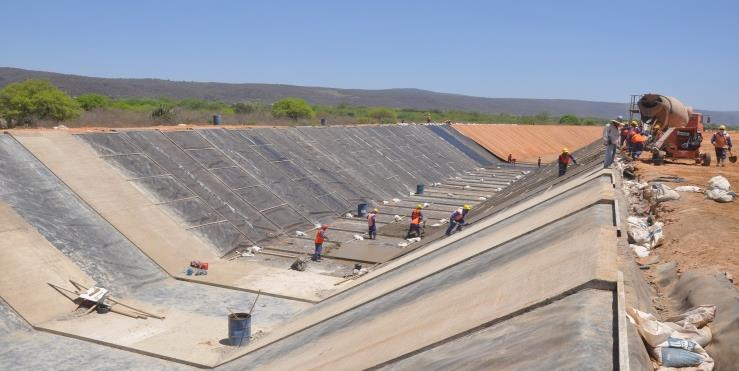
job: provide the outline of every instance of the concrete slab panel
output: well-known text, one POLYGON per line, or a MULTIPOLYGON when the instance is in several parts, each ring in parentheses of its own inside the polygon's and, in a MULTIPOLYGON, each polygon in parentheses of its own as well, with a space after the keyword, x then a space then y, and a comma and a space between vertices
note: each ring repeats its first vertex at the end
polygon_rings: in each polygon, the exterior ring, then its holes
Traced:
POLYGON ((160 203, 196 197, 196 195, 171 176, 167 175, 168 176, 142 178, 129 181, 140 190, 149 196, 152 203, 160 203))
POLYGON ((258 209, 263 210, 275 207, 286 203, 270 191, 270 190, 263 186, 257 186, 255 187, 251 187, 239 189, 234 191, 243 198, 248 201, 258 209))
POLYGON ((137 149, 125 139, 124 135, 117 133, 90 133, 80 135, 80 137, 102 155, 125 155, 138 153, 137 149))
POLYGON ((194 227, 190 229, 193 233, 209 243, 218 251, 220 256, 226 255, 235 249, 250 247, 254 243, 246 238, 239 230, 236 226, 227 221, 222 222, 212 223, 194 227))
MULTIPOLYGON (((552 232, 559 231, 554 235, 567 236, 561 229, 580 228, 586 222, 598 227, 612 217, 612 205, 603 204, 582 208, 596 203, 612 194, 612 188, 598 185, 587 191, 581 190, 576 194, 570 193, 558 207, 550 207, 538 212, 521 214, 515 222, 505 219, 544 201, 556 202, 557 196, 569 188, 562 187, 555 189, 508 212, 470 226, 463 231, 441 240, 435 241, 418 250, 387 263, 366 275, 355 280, 344 283, 343 287, 356 289, 343 291, 322 303, 321 309, 312 312, 299 322, 295 322, 270 336, 274 341, 301 328, 301 324, 309 324, 349 310, 367 299, 371 300, 411 282, 415 282, 422 277, 486 251, 495 251, 507 241, 517 240, 531 235, 530 231, 534 230, 541 236, 540 230, 552 232), (582 209, 578 221, 562 222, 553 222, 565 217, 582 209), (501 221, 505 222, 500 227, 490 228, 501 221)), ((566 259, 572 259, 576 256, 597 261, 596 265, 583 265, 591 268, 590 273, 601 279, 615 281, 615 270, 611 264, 615 264, 615 252, 608 248, 598 248, 594 250, 593 241, 597 241, 598 246, 616 246, 608 242, 610 238, 615 240, 615 232, 611 227, 595 231, 603 236, 583 238, 583 234, 577 233, 578 241, 588 241, 581 243, 574 243, 570 241, 565 245, 591 252, 588 257, 576 254, 566 259)), ((562 274, 573 279, 579 274, 585 273, 582 269, 575 275, 562 274)), ((580 264, 569 264, 573 269, 580 264)), ((266 338, 262 344, 271 342, 266 338)), ((553 243, 551 238, 545 242, 553 243)))
POLYGON ((173 219, 177 220, 187 228, 224 221, 223 217, 211 209, 199 198, 190 198, 169 202, 161 205, 162 209, 166 211, 173 219))
POLYGON ((283 205, 267 210, 263 211, 263 214, 275 224, 279 226, 286 231, 303 230, 312 227, 312 224, 306 219, 288 205, 283 205))
POLYGON ((219 151, 215 149, 198 149, 196 150, 186 150, 186 152, 205 168, 210 169, 229 167, 236 166, 228 157, 224 155, 219 151))
POLYGON ((49 320, 67 315, 77 307, 72 301, 55 290, 48 283, 65 286, 69 285, 69 279, 90 286, 94 282, 65 256, 53 246, 7 204, 0 202, 0 252, 7 263, 3 271, 3 278, 0 282, 0 297, 27 321, 34 326, 49 320))
MULTIPOLYGON (((164 278, 162 271, 94 211, 80 201, 76 195, 58 181, 55 175, 67 177, 66 170, 83 172, 76 180, 80 187, 88 190, 101 189, 105 192, 91 194, 86 199, 110 206, 114 200, 122 201, 123 210, 135 209, 150 202, 134 189, 112 168, 104 164, 102 169, 91 167, 87 157, 100 161, 88 146, 66 133, 54 133, 42 134, 26 133, 21 139, 25 143, 26 149, 10 135, 0 135, 0 181, 3 185, 0 200, 8 204, 55 247, 79 266, 81 270, 101 285, 120 291, 164 278), (80 153, 68 149, 60 150, 58 145, 71 140, 90 152, 80 153), (126 200, 127 193, 114 190, 116 183, 125 183, 132 193, 138 194, 138 199, 126 200), (31 148, 37 156, 45 157, 47 166, 54 169, 54 174, 39 162, 26 148, 31 148), (109 176, 96 178, 107 171, 109 176), (111 181, 118 178, 119 182, 111 181)), ((142 230, 151 233, 150 228, 143 226, 142 230)), ((167 216, 161 215, 176 226, 167 216)))
MULTIPOLYGON (((429 275, 415 273, 411 282, 359 306, 354 296, 353 309, 329 318, 318 324, 270 345, 237 361, 234 366, 247 364, 280 369, 310 365, 332 368, 336 367, 361 368, 371 367, 430 345, 532 306, 545 304, 551 298, 566 294, 569 290, 603 278, 601 257, 604 249, 614 247, 601 244, 593 246, 592 242, 606 238, 612 231, 595 227, 581 228, 582 224, 603 210, 592 209, 515 240, 486 251, 472 259, 465 260, 429 275), (304 346, 332 349, 330 353, 307 352, 304 346), (368 337, 378 340, 370 347, 362 346, 368 337), (358 332, 367 335, 363 337, 353 336, 358 332), (447 321, 455 317, 458 321, 447 321)), ((248 348, 255 349, 268 342, 266 338, 248 348)), ((305 316, 307 318, 319 312, 322 304, 305 316)), ((354 293, 374 289, 372 285, 354 293)), ((465 249, 461 246, 449 249, 465 249)))
POLYGON ((210 171, 215 175, 230 188, 233 190, 260 185, 261 183, 251 175, 247 173, 237 166, 232 167, 213 169, 210 171))
POLYGON ((203 149, 212 148, 212 146, 200 136, 191 130, 186 131, 168 131, 162 132, 165 136, 173 142, 179 147, 186 150, 195 149, 203 149))
POLYGON ((613 292, 598 290, 585 290, 524 314, 496 324, 458 339, 437 346, 380 368, 382 370, 479 370, 483 369, 506 370, 565 370, 588 369, 607 370, 614 369, 613 354, 613 292))
POLYGON ((105 159, 123 173, 128 178, 138 178, 160 176, 164 175, 167 173, 144 155, 136 154, 129 154, 127 155, 110 156, 105 159))

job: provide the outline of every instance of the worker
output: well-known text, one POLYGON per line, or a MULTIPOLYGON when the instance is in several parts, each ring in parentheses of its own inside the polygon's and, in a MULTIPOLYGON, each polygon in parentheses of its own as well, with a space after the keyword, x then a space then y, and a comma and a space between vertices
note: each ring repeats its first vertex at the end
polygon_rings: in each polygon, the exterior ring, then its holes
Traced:
POLYGON ((471 205, 462 205, 464 206, 455 210, 451 215, 449 219, 449 225, 447 229, 445 235, 449 236, 454 232, 461 231, 466 223, 464 219, 468 213, 471 209, 471 205), (455 230, 456 226, 456 231, 455 230))
POLYGON ((610 167, 614 161, 620 137, 620 128, 621 122, 615 120, 611 120, 610 123, 605 126, 603 132, 603 143, 606 147, 605 157, 604 162, 604 168, 610 167))
POLYGON ((368 227, 368 234, 370 239, 375 239, 376 235, 376 217, 379 210, 376 208, 369 213, 367 217, 368 227))
POLYGON ((650 142, 654 142, 658 140, 661 137, 662 133, 661 125, 657 122, 653 127, 652 130, 652 134, 650 140, 650 142))
POLYGON ((717 166, 725 166, 725 162, 727 155, 727 148, 729 152, 732 151, 733 144, 730 136, 726 129, 725 125, 720 125, 718 132, 714 133, 711 139, 711 143, 714 144, 717 163, 716 167, 717 166))
POLYGON ((541 167, 541 156, 539 156, 537 162, 537 166, 540 167, 541 167))
POLYGON ((619 148, 623 148, 627 143, 627 139, 631 133, 631 126, 629 125, 623 125, 623 128, 621 129, 620 136, 620 143, 619 148))
POLYGON ((424 205, 418 204, 411 214, 411 219, 409 229, 407 233, 406 238, 411 238, 411 233, 414 233, 416 237, 421 237, 421 224, 423 221, 423 216, 421 211, 424 205))
POLYGON ((639 132, 637 127, 637 132, 634 133, 631 138, 632 145, 632 149, 631 156, 634 161, 639 158, 641 154, 644 149, 644 146, 648 138, 643 134, 639 132))
POLYGON ((511 153, 510 152, 507 158, 507 162, 509 163, 512 163, 513 158, 511 153))
POLYGON ((629 129, 626 136, 626 143, 628 151, 628 156, 632 157, 633 159, 634 145, 633 140, 632 140, 634 136, 635 135, 641 132, 637 125, 636 121, 633 121, 628 125, 629 129))
POLYGON ((324 241, 329 239, 326 234, 326 230, 328 229, 328 225, 322 224, 320 228, 316 233, 314 241, 315 247, 314 253, 311 260, 318 262, 322 260, 321 255, 324 241))
POLYGON ((568 149, 567 148, 563 148, 562 152, 559 156, 558 158, 559 170, 559 175, 557 176, 562 176, 566 174, 567 168, 571 160, 573 164, 577 165, 576 159, 570 154, 568 149))
POLYGON ((450 236, 455 228, 463 219, 463 211, 464 211, 462 207, 458 207, 454 212, 453 211, 449 219, 449 225, 445 233, 447 235, 445 236, 450 236))

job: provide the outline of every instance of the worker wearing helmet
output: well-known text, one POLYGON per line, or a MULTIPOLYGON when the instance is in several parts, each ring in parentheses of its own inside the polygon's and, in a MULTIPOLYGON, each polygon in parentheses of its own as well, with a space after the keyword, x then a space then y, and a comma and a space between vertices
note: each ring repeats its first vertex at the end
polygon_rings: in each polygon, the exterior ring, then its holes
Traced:
POLYGON ((406 238, 411 238, 411 232, 417 237, 421 237, 421 225, 424 219, 422 213, 423 205, 418 204, 411 214, 411 219, 409 229, 407 233, 406 238))
POLYGON ((658 123, 654 123, 656 124, 652 127, 652 131, 651 140, 653 142, 657 140, 661 137, 662 133, 662 129, 660 124, 658 123))
POLYGON ((322 260, 321 255, 324 241, 329 239, 326 234, 326 230, 328 229, 328 225, 324 224, 317 230, 314 241, 315 247, 314 254, 310 260, 318 262, 322 260))
POLYGON ((604 168, 610 167, 613 162, 615 158, 616 152, 619 142, 620 132, 620 128, 621 122, 616 120, 612 120, 608 125, 606 125, 603 131, 603 143, 606 147, 606 150, 604 162, 604 168))
POLYGON ((370 239, 375 239, 376 237, 376 219, 377 213, 380 211, 376 208, 375 208, 368 214, 367 218, 368 226, 368 234, 370 239))
POLYGON ((566 174, 567 168, 571 161, 574 165, 577 165, 576 159, 569 152, 568 148, 563 148, 562 153, 558 156, 559 172, 558 176, 562 176, 566 174))
POLYGON ((462 205, 464 206, 455 210, 451 215, 449 219, 449 225, 445 233, 448 237, 453 233, 451 232, 461 231, 463 227, 466 223, 464 219, 469 211, 471 210, 471 205, 462 205), (456 231, 454 230, 456 226, 456 231))
POLYGON ((639 158, 641 154, 644 149, 645 144, 647 140, 647 136, 638 131, 633 133, 631 137, 632 148, 631 149, 631 156, 634 161, 639 158))
POLYGON ((731 153, 733 146, 732 139, 727 131, 725 125, 720 125, 718 132, 714 133, 711 139, 711 143, 714 145, 717 162, 717 166, 725 166, 725 162, 727 155, 727 150, 731 153))

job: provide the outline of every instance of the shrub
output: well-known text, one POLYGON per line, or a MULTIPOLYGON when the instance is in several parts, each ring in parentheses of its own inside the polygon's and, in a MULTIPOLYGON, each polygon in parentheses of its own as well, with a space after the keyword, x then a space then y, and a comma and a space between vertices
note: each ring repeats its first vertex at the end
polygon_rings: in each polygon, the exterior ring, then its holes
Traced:
POLYGON ((296 121, 302 118, 313 118, 315 115, 314 109, 303 100, 298 98, 285 98, 278 101, 272 105, 272 115, 277 118, 285 117, 296 121))
POLYGON ((32 124, 39 120, 51 120, 57 122, 77 117, 80 113, 80 105, 67 94, 46 80, 27 80, 22 82, 9 84, 0 90, 0 117, 6 118, 9 128, 19 124, 32 124))
POLYGON ((382 124, 389 123, 393 123, 397 122, 397 113, 393 109, 382 107, 372 108, 368 113, 368 116, 376 122, 382 124))
POLYGON ((575 125, 580 124, 580 119, 576 116, 571 114, 567 114, 562 116, 559 118, 559 123, 562 124, 570 124, 575 125))
POLYGON ((106 96, 101 95, 93 93, 84 94, 74 98, 84 111, 91 111, 98 108, 105 108, 110 106, 110 99, 106 96))

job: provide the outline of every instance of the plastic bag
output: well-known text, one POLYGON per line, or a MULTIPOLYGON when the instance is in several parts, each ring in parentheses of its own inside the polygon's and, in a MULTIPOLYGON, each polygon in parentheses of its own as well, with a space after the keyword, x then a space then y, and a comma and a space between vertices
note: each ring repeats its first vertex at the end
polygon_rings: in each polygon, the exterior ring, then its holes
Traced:
POLYGON ((678 187, 677 187, 673 190, 680 192, 685 192, 702 193, 703 191, 700 187, 694 186, 680 186, 678 187))
POLYGON ((730 183, 725 177, 721 176, 715 176, 709 180, 708 188, 705 192, 705 196, 710 199, 719 202, 725 203, 734 201, 736 197, 736 193, 731 190, 730 183))
POLYGON ((663 202, 673 200, 678 200, 680 197, 679 193, 673 190, 669 187, 662 183, 656 182, 657 183, 652 183, 651 188, 653 194, 657 202, 663 202))
POLYGON ((708 184, 708 188, 712 188, 721 190, 726 191, 730 191, 731 189, 730 182, 724 177, 719 175, 714 177, 710 179, 708 184))
POLYGON ((710 189, 705 191, 705 196, 710 199, 722 203, 726 203, 734 201, 736 197, 736 193, 730 191, 728 192, 723 190, 717 189, 710 189))
POLYGON ((630 245, 630 246, 638 257, 643 258, 649 256, 649 250, 645 247, 641 245, 631 244, 630 245))
POLYGON ((699 306, 679 315, 671 317, 666 320, 669 322, 673 322, 681 326, 687 324, 691 324, 699 328, 700 328, 713 321, 716 311, 716 306, 708 305, 703 306, 699 306))
POLYGON ((650 353, 655 360, 661 365, 660 370, 675 368, 690 367, 695 370, 712 371, 714 363, 712 359, 703 347, 710 343, 711 337, 709 328, 698 329, 692 322, 700 324, 704 326, 713 319, 715 312, 715 306, 700 306, 673 318, 677 319, 682 325, 670 321, 662 322, 657 320, 652 314, 643 312, 630 307, 626 309, 629 320, 634 324, 643 340, 648 344, 650 353))

